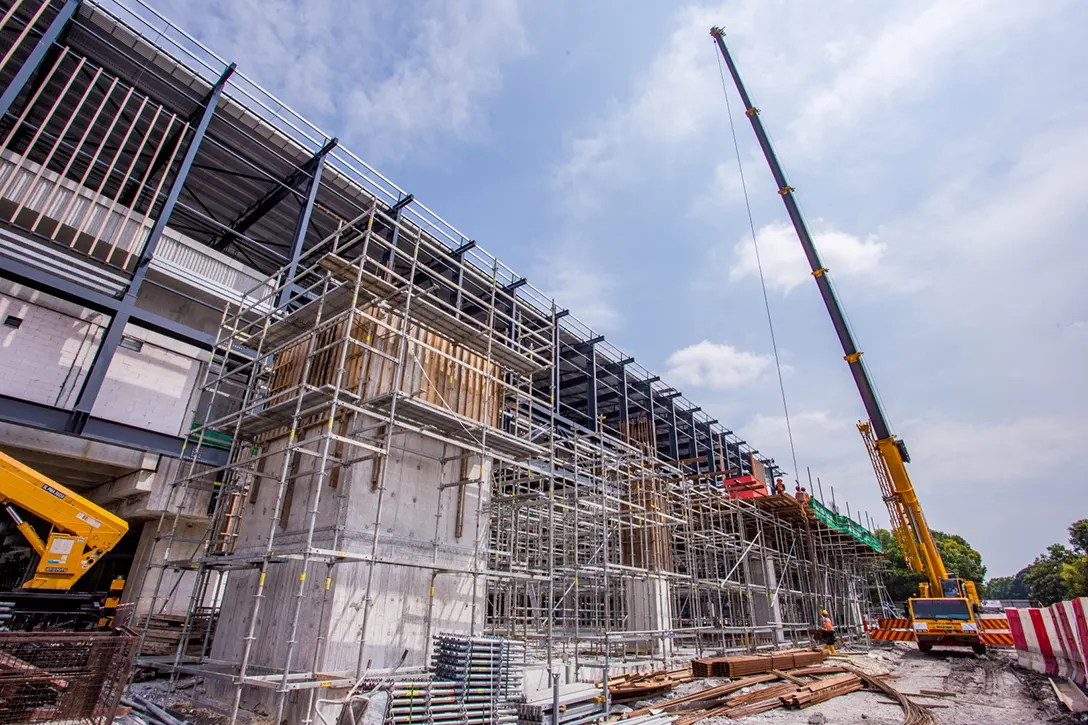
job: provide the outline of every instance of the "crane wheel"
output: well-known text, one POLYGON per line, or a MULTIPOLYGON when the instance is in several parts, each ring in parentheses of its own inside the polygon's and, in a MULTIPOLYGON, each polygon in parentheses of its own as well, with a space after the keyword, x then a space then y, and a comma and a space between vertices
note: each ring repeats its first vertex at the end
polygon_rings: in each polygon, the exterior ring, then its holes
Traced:
POLYGON ((979 656, 982 656, 986 654, 986 645, 982 643, 977 643, 972 645, 972 649, 975 654, 979 656))
POLYGON ((923 653, 927 653, 931 651, 933 646, 931 643, 918 643, 918 647, 919 651, 923 653))

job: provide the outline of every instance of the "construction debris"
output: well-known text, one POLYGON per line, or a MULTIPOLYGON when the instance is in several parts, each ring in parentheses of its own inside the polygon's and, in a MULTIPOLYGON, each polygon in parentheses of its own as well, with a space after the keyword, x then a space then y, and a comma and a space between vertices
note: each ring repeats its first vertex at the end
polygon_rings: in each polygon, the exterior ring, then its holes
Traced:
MULTIPOLYGON (((136 631, 142 633, 146 624, 142 650, 143 655, 152 655, 167 656, 176 654, 178 646, 185 631, 186 615, 174 615, 156 614, 149 617, 139 617, 131 627, 136 631)), ((213 617, 206 615, 199 616, 194 615, 189 623, 188 637, 185 654, 189 656, 201 656, 209 628, 214 627, 213 617)))
POLYGON ((902 725, 936 725, 937 721, 933 715, 924 707, 909 700, 905 695, 894 688, 882 679, 868 674, 859 669, 849 666, 843 667, 857 676, 868 686, 881 692, 895 700, 903 709, 905 717, 902 725))
POLYGON ((656 670, 651 672, 638 674, 625 674, 609 679, 608 686, 611 698, 618 701, 634 699, 642 699, 656 695, 677 685, 689 682, 694 679, 691 666, 686 666, 681 668, 668 670, 656 670))

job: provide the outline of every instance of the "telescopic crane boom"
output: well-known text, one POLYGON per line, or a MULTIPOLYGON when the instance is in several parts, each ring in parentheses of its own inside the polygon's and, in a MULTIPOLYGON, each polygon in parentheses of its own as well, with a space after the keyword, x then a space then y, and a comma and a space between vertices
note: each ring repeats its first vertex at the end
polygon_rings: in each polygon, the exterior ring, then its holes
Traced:
POLYGON ((905 465, 910 460, 905 444, 893 434, 877 397, 860 351, 846 322, 844 314, 796 200, 761 121, 759 109, 752 102, 724 41, 724 31, 716 26, 711 32, 744 105, 745 111, 769 166, 790 219, 804 251, 822 299, 829 314, 870 422, 859 426, 868 443, 884 492, 884 498, 908 563, 914 570, 925 574, 929 581, 922 588, 922 596, 965 598, 977 604, 973 583, 950 579, 925 518, 905 465))

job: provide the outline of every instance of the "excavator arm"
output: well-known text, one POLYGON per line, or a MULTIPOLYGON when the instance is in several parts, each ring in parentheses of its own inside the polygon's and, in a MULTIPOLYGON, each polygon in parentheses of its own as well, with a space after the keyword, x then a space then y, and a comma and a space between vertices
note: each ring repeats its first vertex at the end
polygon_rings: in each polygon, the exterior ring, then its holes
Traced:
POLYGON ((103 556, 115 547, 128 530, 128 524, 123 520, 4 453, 0 452, 0 505, 4 506, 19 530, 40 558, 34 576, 23 584, 26 589, 67 591, 103 556), (20 515, 19 508, 49 523, 52 528, 44 542, 33 526, 20 515))

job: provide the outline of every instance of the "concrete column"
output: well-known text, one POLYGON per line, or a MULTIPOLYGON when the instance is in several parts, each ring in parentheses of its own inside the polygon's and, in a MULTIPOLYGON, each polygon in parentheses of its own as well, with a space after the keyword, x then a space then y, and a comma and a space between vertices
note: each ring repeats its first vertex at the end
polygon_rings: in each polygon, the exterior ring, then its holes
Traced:
MULTIPOLYGON (((630 629, 634 631, 660 631, 672 629, 671 600, 667 581, 662 577, 652 575, 646 579, 637 579, 629 581, 627 589, 627 604, 630 629)), ((649 653, 668 660, 672 654, 673 644, 671 639, 664 639, 659 635, 649 637, 645 640, 639 640, 632 644, 649 653)))

